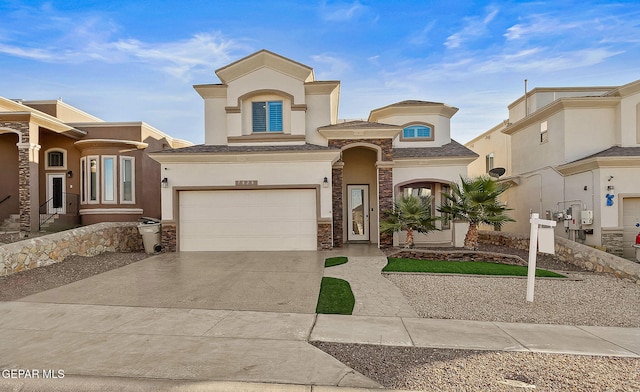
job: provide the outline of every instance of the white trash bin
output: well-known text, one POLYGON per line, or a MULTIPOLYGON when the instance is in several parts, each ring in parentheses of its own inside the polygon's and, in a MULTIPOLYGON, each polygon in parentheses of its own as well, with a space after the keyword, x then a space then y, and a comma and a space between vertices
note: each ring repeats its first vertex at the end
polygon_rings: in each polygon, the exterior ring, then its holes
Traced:
POLYGON ((159 253, 161 250, 161 224, 157 220, 151 219, 143 218, 145 222, 138 224, 138 232, 142 235, 144 248, 146 253, 149 254, 159 253))
POLYGON ((635 245, 631 245, 634 247, 635 251, 636 262, 640 263, 640 244, 633 244, 635 245))

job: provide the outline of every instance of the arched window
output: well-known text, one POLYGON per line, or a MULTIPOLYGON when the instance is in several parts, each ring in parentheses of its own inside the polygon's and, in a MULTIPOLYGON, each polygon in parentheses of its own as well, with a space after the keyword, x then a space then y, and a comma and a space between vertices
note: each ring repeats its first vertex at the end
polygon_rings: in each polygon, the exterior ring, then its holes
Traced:
POLYGON ((406 140, 434 140, 434 127, 429 124, 424 124, 414 124, 408 125, 403 128, 402 135, 401 139, 406 140))
POLYGON ((45 169, 52 169, 50 170, 58 169, 62 170, 66 169, 66 151, 62 149, 57 148, 55 149, 50 149, 45 152, 45 169))

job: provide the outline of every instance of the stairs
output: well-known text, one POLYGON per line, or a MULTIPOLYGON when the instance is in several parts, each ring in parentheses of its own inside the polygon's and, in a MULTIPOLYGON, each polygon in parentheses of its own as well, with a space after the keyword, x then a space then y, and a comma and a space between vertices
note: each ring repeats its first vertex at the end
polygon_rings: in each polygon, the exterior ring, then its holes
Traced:
POLYGON ((0 232, 7 233, 14 232, 18 232, 20 229, 20 215, 18 214, 11 214, 9 218, 5 219, 3 223, 1 224, 0 225, 0 232))
POLYGON ((44 219, 48 219, 43 223, 40 226, 40 231, 46 231, 46 229, 53 225, 60 216, 59 214, 56 214, 52 216, 51 214, 40 214, 40 219, 41 223, 44 219))

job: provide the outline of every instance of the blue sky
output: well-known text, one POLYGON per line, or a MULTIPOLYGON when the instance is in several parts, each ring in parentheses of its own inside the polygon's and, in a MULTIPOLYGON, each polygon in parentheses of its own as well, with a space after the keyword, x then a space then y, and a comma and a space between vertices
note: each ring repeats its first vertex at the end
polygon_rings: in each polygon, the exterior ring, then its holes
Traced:
POLYGON ((264 48, 314 68, 317 80, 341 80, 340 119, 366 118, 372 109, 407 99, 443 102, 461 109, 452 119, 452 138, 464 143, 507 118, 507 106, 524 93, 524 78, 530 87, 618 85, 640 79, 640 2, 634 1, 328 1, 273 0, 265 1, 141 1, 22 1, 0 0, 0 96, 33 100, 59 98, 107 121, 144 121, 171 135, 197 143, 203 143, 203 102, 191 85, 220 82, 213 71, 227 64, 264 48))

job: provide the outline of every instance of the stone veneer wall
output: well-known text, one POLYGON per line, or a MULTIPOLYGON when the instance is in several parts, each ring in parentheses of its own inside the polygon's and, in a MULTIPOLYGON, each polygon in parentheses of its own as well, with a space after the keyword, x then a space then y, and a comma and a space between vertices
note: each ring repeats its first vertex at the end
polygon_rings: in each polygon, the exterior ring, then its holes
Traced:
MULTIPOLYGON (((606 273, 614 275, 619 278, 631 280, 640 285, 640 264, 630 261, 609 253, 604 252, 594 248, 556 236, 555 239, 555 247, 556 257, 560 260, 580 267, 590 271, 606 273)), ((479 231, 479 242, 499 246, 505 246, 528 251, 529 247, 529 235, 525 234, 487 231, 479 231)))
POLYGON ((332 200, 333 222, 333 247, 340 248, 343 244, 343 205, 342 201, 343 171, 343 165, 342 163, 335 167, 332 168, 332 200))
POLYGON ((332 240, 332 222, 319 222, 317 225, 317 250, 325 250, 332 249, 333 245, 332 240))
POLYGON ((0 122, 0 127, 12 129, 20 133, 22 146, 17 147, 18 151, 19 190, 18 188, 20 223, 20 230, 26 232, 31 231, 31 208, 30 179, 31 175, 30 164, 30 154, 29 123, 25 121, 21 122, 7 121, 9 122, 0 122))
POLYGON ((162 227, 161 240, 162 252, 176 252, 177 248, 177 230, 175 224, 167 223, 163 222, 161 227, 162 227))
POLYGON ((606 251, 617 256, 622 257, 624 256, 623 243, 623 231, 617 231, 615 232, 603 232, 601 238, 601 244, 606 247, 606 251))
POLYGON ((60 262, 71 255, 92 256, 107 252, 130 252, 143 250, 142 237, 138 232, 137 223, 133 222, 124 223, 101 223, 25 240, 0 246, 0 277, 18 272, 60 262))

